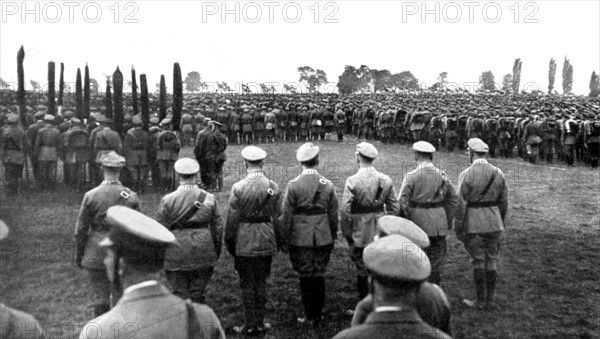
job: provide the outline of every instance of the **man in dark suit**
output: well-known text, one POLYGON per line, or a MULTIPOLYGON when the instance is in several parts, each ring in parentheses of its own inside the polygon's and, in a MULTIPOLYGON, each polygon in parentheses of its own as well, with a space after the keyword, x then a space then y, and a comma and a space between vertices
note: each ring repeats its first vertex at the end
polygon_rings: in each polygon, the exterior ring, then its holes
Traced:
POLYGON ((300 274, 300 289, 306 317, 297 318, 299 323, 310 323, 315 327, 321 322, 325 299, 325 281, 324 277, 337 234, 338 226, 338 202, 332 182, 317 173, 319 147, 310 143, 306 143, 297 150, 296 157, 303 168, 302 174, 288 183, 285 195, 283 209, 283 231, 286 242, 289 246, 289 253, 293 269, 300 274))
POLYGON ((123 289, 123 295, 115 307, 105 314, 94 319, 84 326, 80 334, 80 339, 125 337, 130 338, 225 338, 219 319, 208 306, 192 303, 189 299, 185 301, 173 295, 160 283, 160 273, 163 268, 166 249, 176 243, 175 236, 158 222, 139 212, 123 206, 113 206, 106 212, 106 220, 112 227, 109 237, 104 239, 101 244, 109 253, 105 261, 109 277, 113 284, 119 284, 123 289))
POLYGON ((416 308, 418 292, 422 282, 426 280, 431 271, 430 263, 424 252, 419 249, 418 245, 399 235, 389 235, 374 242, 365 248, 363 255, 363 260, 370 273, 369 283, 373 298, 374 310, 367 318, 364 324, 347 329, 337 334, 333 339, 374 338, 382 339, 393 338, 451 338, 441 331, 430 326, 420 318, 416 308))

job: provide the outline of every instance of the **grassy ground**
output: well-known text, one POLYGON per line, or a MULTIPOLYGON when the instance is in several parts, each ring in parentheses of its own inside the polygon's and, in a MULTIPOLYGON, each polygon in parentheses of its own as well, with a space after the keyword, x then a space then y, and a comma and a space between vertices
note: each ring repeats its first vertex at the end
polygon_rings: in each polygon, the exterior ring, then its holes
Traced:
MULTIPOLYGON (((463 308, 461 300, 474 294, 468 255, 454 236, 449 236, 449 249, 442 284, 453 306, 453 336, 459 338, 600 338, 600 274, 596 264, 600 262, 600 175, 586 168, 567 168, 560 165, 530 165, 519 161, 492 159, 504 171, 509 187, 509 213, 499 268, 501 272, 498 295, 499 309, 493 312, 476 312, 463 308)), ((83 273, 73 266, 74 251, 72 234, 82 194, 60 189, 51 193, 27 193, 9 200, 4 197, 0 207, 0 216, 12 227, 10 239, 2 243, 0 249, 0 293, 2 302, 14 308, 25 310, 38 318, 53 338, 70 338, 92 317, 92 310, 87 307, 88 284, 83 273)), ((302 314, 297 275, 293 271, 287 257, 282 254, 276 256, 269 285, 270 296, 268 320, 273 326, 268 338, 328 338, 349 325, 350 319, 343 311, 354 306, 356 295, 354 288, 354 268, 347 255, 345 243, 337 243, 327 276, 326 324, 320 334, 296 324, 295 319, 302 314)), ((208 290, 207 302, 219 316, 230 337, 236 337, 231 331, 232 326, 240 324, 243 320, 238 279, 233 268, 233 258, 227 254, 221 258, 208 290)), ((357 171, 354 161, 354 140, 338 143, 333 141, 321 143, 321 173, 333 181, 340 198, 345 178, 357 171)), ((301 173, 294 156, 298 144, 263 145, 269 155, 265 170, 270 177, 284 187, 286 182, 301 173)), ((397 191, 404 174, 414 168, 412 153, 406 146, 376 144, 381 154, 375 166, 392 177, 397 191)), ((447 154, 443 153, 435 155, 435 161, 456 184, 459 172, 468 166, 468 158, 461 153, 447 154)), ((227 152, 229 158, 225 170, 225 192, 244 175, 244 166, 239 156, 240 146, 230 146, 227 152)), ((153 217, 161 194, 142 194, 143 211, 153 217)), ((226 209, 227 193, 218 193, 221 209, 226 209)))

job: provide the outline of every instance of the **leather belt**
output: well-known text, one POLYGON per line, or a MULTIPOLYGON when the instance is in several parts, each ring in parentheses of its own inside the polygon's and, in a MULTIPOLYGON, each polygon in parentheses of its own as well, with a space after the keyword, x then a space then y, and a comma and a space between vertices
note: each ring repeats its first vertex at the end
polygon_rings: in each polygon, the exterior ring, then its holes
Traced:
POLYGON ((499 206, 499 202, 497 201, 487 201, 483 202, 467 202, 466 208, 483 208, 488 207, 499 206))
POLYGON ((325 208, 321 207, 311 207, 305 206, 307 207, 300 207, 296 208, 294 214, 299 215, 317 215, 326 214, 327 212, 325 208))
POLYGON ((415 208, 428 209, 444 207, 444 203, 443 201, 439 202, 433 202, 423 203, 409 201, 409 207, 411 208, 415 208))
POLYGON ((249 223, 270 223, 272 220, 270 216, 247 216, 249 217, 245 217, 241 218, 240 222, 249 223))

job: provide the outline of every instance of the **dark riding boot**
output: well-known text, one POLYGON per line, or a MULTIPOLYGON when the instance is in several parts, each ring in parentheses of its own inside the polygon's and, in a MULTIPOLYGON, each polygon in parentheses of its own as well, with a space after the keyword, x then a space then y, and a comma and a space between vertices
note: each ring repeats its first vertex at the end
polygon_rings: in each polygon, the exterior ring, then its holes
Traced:
POLYGON ((487 270, 486 273, 486 286, 487 292, 486 301, 486 305, 489 309, 494 307, 494 300, 496 288, 497 280, 497 276, 498 274, 496 270, 487 270))
POLYGON ((478 269, 473 269, 473 273, 476 290, 476 300, 472 301, 466 299, 462 302, 468 306, 468 307, 480 309, 484 307, 485 303, 486 277, 486 273, 485 269, 478 269))

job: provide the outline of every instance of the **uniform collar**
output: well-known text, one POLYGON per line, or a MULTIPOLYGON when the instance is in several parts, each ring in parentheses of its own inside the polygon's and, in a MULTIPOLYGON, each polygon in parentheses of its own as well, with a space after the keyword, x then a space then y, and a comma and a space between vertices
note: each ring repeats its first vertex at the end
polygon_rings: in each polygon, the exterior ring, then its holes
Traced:
POLYGON ((121 182, 118 180, 106 180, 102 181, 101 185, 121 185, 121 182))
POLYGON ((180 184, 178 188, 179 189, 183 189, 185 190, 198 188, 199 187, 195 184, 180 184))
POLYGON ((249 168, 247 171, 246 179, 253 179, 264 176, 262 169, 258 168, 249 168))
POLYGON ((358 173, 368 172, 375 171, 377 170, 372 166, 367 166, 369 167, 361 167, 358 169, 358 173))
POLYGON ((473 161, 473 164, 488 164, 488 161, 485 159, 477 159, 473 161))
POLYGON ((308 175, 317 174, 318 176, 318 171, 314 169, 303 169, 302 174, 303 175, 308 175))
POLYGON ((139 289, 146 287, 158 285, 158 282, 155 280, 149 280, 136 284, 132 285, 126 288, 123 292, 124 295, 136 290, 139 289))
POLYGON ((424 162, 423 162, 417 166, 417 169, 420 169, 428 167, 434 167, 434 165, 430 162, 426 161, 424 162))

